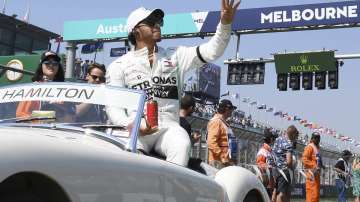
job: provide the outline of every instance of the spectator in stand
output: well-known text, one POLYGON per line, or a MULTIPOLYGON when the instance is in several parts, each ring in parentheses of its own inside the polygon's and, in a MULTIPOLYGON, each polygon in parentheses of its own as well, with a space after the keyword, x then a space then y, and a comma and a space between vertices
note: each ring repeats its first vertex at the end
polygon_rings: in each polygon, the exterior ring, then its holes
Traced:
POLYGON ((209 122, 207 128, 208 136, 207 140, 208 146, 208 160, 209 164, 217 168, 227 167, 225 166, 233 165, 236 159, 236 154, 231 152, 237 150, 237 148, 232 148, 232 145, 230 141, 234 141, 234 134, 230 126, 226 120, 231 117, 232 113, 236 108, 236 107, 232 105, 231 101, 225 99, 221 100, 218 106, 217 112, 214 116, 209 122))
MULTIPOLYGON (((91 122, 104 123, 105 121, 105 113, 104 108, 103 106, 84 103, 80 103, 82 104, 76 105, 76 120, 79 122, 91 122)), ((94 63, 92 64, 91 64, 87 70, 86 79, 88 84, 101 84, 105 83, 105 79, 106 69, 104 65, 102 64, 94 63)))
POLYGON ((352 165, 353 181, 353 194, 355 197, 355 202, 360 202, 360 158, 358 155, 354 160, 352 165))
MULTIPOLYGON (((64 71, 62 66, 60 62, 61 58, 54 52, 50 51, 45 51, 41 56, 41 60, 35 72, 35 74, 32 79, 33 82, 49 82, 53 81, 60 82, 64 82, 65 78, 64 75, 64 71)), ((40 110, 40 102, 38 101, 23 101, 25 102, 20 102, 17 108, 16 113, 16 117, 19 118, 27 118, 31 116, 33 110, 40 110)))
POLYGON ((277 170, 275 176, 276 202, 289 202, 291 197, 291 178, 290 173, 294 168, 295 163, 297 163, 293 161, 293 155, 299 133, 295 126, 292 125, 287 128, 285 135, 281 136, 276 139, 274 144, 273 151, 275 155, 277 170))
POLYGON ((86 75, 88 71, 89 64, 89 60, 85 60, 82 65, 81 68, 81 79, 85 79, 86 77, 86 75))
POLYGON ((190 95, 186 95, 181 98, 181 99, 179 115, 180 115, 180 126, 184 128, 188 134, 192 145, 200 140, 201 136, 199 132, 198 131, 192 132, 192 130, 191 126, 187 120, 186 121, 186 117, 190 116, 193 112, 195 107, 195 99, 190 95))
POLYGON ((241 122, 243 128, 244 127, 246 126, 246 119, 244 117, 241 122))
POLYGON ((76 79, 80 79, 81 73, 81 63, 82 63, 81 59, 76 59, 75 64, 74 70, 74 74, 76 79))
POLYGON ((321 169, 324 168, 320 152, 320 135, 318 132, 314 132, 311 137, 310 143, 305 147, 302 158, 304 167, 306 172, 306 202, 319 202, 320 196, 320 183, 321 169))
POLYGON ((338 202, 346 202, 346 189, 349 187, 351 175, 351 168, 349 164, 350 158, 352 157, 352 153, 348 150, 344 150, 342 153, 342 157, 338 159, 337 163, 335 165, 335 170, 337 174, 336 177, 336 187, 338 191, 338 202))
POLYGON ((272 151, 271 147, 273 144, 276 137, 269 129, 265 129, 264 132, 264 143, 262 147, 260 149, 257 154, 256 161, 256 163, 260 170, 262 175, 262 181, 267 190, 267 192, 272 201, 275 201, 276 193, 274 188, 275 186, 275 182, 273 173, 273 169, 276 169, 274 153, 272 151))

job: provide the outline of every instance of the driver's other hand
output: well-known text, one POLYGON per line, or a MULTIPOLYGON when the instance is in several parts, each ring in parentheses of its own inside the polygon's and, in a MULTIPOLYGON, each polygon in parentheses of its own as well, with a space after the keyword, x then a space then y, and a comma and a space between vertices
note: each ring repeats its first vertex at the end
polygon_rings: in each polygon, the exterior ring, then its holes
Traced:
POLYGON ((140 127, 140 135, 144 136, 153 134, 154 133, 158 131, 160 129, 156 126, 154 127, 144 127, 146 128, 140 127))
POLYGON ((140 135, 144 136, 153 134, 154 133, 158 131, 158 126, 155 126, 151 127, 150 124, 146 118, 141 120, 140 131, 140 135))
MULTIPOLYGON (((150 125, 143 119, 141 122, 139 130, 141 136, 144 136, 152 134, 158 131, 159 130, 157 126, 155 127, 150 127, 150 125)), ((129 137, 130 135, 134 125, 133 121, 132 123, 130 123, 127 127, 127 128, 129 132, 129 137)))

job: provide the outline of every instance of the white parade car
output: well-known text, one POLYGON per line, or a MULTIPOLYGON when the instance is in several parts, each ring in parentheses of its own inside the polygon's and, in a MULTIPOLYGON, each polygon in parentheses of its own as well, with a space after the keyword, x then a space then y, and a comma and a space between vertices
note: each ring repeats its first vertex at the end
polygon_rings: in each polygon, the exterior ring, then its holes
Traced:
POLYGON ((263 186, 254 174, 243 168, 234 166, 216 170, 203 163, 198 166, 203 173, 191 169, 173 164, 152 156, 141 154, 136 150, 139 125, 143 114, 145 95, 139 91, 118 88, 102 85, 93 85, 73 83, 60 83, 50 82, 45 83, 14 85, 0 88, 0 152, 1 156, 0 165, 0 202, 7 202, 66 202, 70 201, 79 202, 105 202, 126 201, 153 202, 157 201, 180 202, 226 201, 265 202, 270 201, 263 186), (134 127, 130 134, 125 127, 108 124, 105 107, 117 107, 126 110, 132 114, 134 127))

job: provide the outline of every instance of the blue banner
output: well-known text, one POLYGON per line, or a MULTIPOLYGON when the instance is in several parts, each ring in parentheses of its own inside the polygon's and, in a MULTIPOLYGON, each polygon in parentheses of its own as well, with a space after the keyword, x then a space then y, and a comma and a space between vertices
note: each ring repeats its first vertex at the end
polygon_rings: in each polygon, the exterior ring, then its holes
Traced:
POLYGON ((110 55, 110 57, 119 57, 127 53, 127 48, 125 47, 121 47, 117 48, 111 48, 110 55))
POLYGON ((82 48, 81 53, 84 54, 89 54, 93 53, 97 51, 101 51, 103 48, 103 43, 101 42, 96 42, 98 43, 87 44, 83 45, 82 48))
MULTIPOLYGON (((272 29, 275 28, 287 28, 326 25, 335 25, 360 23, 360 14, 359 9, 360 5, 360 1, 347 1, 340 2, 300 5, 291 6, 271 7, 262 8, 242 9, 238 10, 232 28, 235 31, 272 29)), ((104 39, 122 39, 127 38, 126 18, 118 18, 116 19, 106 19, 83 21, 75 21, 65 22, 64 27, 64 41, 79 40, 104 39)), ((178 35, 179 38, 182 35, 201 33, 214 33, 219 22, 220 18, 220 11, 212 11, 210 12, 204 12, 169 14, 164 17, 164 25, 162 28, 162 35, 169 36, 178 35)))
MULTIPOLYGON (((348 1, 344 2, 325 3, 317 4, 313 4, 290 6, 274 7, 247 9, 242 9, 237 11, 236 18, 231 28, 236 31, 247 30, 256 30, 278 28, 287 28, 308 26, 329 25, 335 25, 353 23, 360 23, 360 14, 359 9, 360 5, 360 1, 348 1)), ((220 12, 209 12, 209 13, 200 32, 214 32, 220 16, 220 12)))

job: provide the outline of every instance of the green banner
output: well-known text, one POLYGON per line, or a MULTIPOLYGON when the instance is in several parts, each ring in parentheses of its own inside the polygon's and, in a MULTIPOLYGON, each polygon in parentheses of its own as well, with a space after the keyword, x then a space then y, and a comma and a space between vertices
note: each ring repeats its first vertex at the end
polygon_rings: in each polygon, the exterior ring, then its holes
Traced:
MULTIPOLYGON (((63 36, 64 41, 88 40, 97 39, 103 39, 126 38, 128 36, 126 23, 128 18, 114 18, 112 19, 103 19, 80 21, 68 21, 64 23, 64 27, 63 36)), ((195 33, 200 31, 201 26, 194 22, 193 15, 200 18, 207 15, 207 12, 200 12, 196 14, 188 13, 172 14, 164 16, 164 25, 161 30, 163 36, 164 35, 182 34, 189 33, 195 33)))
MULTIPOLYGON (((36 69, 40 61, 40 55, 18 55, 14 56, 0 56, 0 64, 3 65, 8 66, 22 70, 26 70, 28 71, 35 72, 36 69)), ((0 68, 0 86, 5 85, 7 85, 17 83, 21 83, 32 82, 31 80, 32 76, 7 70, 5 72, 4 70, 0 68)))
POLYGON ((334 51, 323 51, 321 52, 298 53, 284 54, 278 54, 274 55, 276 70, 277 74, 286 73, 292 73, 311 72, 315 72, 332 71, 336 70, 336 61, 334 51))

